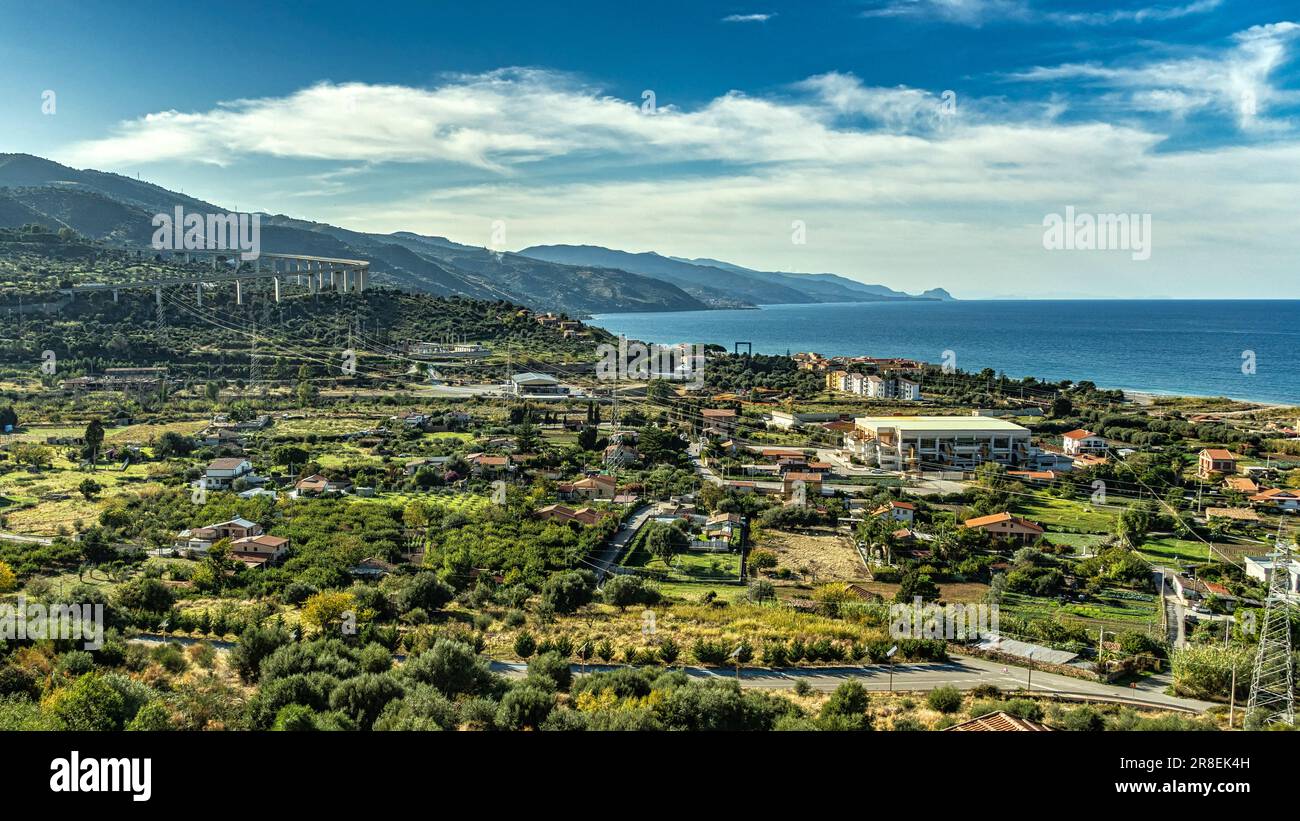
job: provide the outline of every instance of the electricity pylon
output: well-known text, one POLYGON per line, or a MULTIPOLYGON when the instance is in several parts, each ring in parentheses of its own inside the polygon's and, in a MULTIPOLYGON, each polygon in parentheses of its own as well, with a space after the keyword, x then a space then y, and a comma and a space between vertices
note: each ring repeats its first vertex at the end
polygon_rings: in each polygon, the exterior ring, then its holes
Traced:
POLYGON ((1246 718, 1259 728, 1275 722, 1295 726, 1294 683, 1294 666, 1291 641, 1291 618, 1294 605, 1289 589, 1291 552, 1283 543, 1279 532, 1276 548, 1270 555, 1272 560, 1267 598, 1263 621, 1260 631, 1246 718))

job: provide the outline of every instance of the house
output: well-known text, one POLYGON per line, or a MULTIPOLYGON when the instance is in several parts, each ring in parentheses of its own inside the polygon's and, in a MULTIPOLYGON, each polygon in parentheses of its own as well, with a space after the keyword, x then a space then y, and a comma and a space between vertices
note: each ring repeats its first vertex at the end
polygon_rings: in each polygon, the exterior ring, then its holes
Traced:
POLYGON ((294 486, 296 493, 300 496, 314 496, 326 494, 342 494, 350 490, 352 486, 351 482, 347 480, 333 480, 321 474, 314 474, 297 481, 294 486))
POLYGON ((987 731, 1010 732, 1051 732, 1052 728, 1040 722, 1017 717, 1004 711, 999 711, 982 715, 948 727, 943 731, 987 731))
POLYGON ((220 427, 218 428, 210 428, 203 433, 200 441, 203 446, 211 448, 228 447, 242 448, 244 441, 243 437, 228 428, 220 427))
POLYGON ((822 485, 823 477, 820 473, 804 472, 788 472, 783 477, 783 495, 788 499, 793 499, 800 488, 804 489, 805 497, 819 497, 822 493, 822 485))
POLYGON ((466 460, 470 465, 472 474, 477 477, 492 476, 497 476, 514 471, 514 467, 510 455, 491 455, 480 453, 467 455, 466 460))
POLYGON ((765 420, 769 426, 785 430, 792 430, 810 424, 835 421, 839 419, 839 414, 831 412, 812 412, 802 413, 773 410, 767 416, 765 420))
POLYGON ((885 416, 856 418, 853 431, 844 436, 844 449, 867 465, 895 471, 945 470, 969 470, 988 460, 1017 467, 1030 461, 1032 452, 1030 430, 1007 420, 973 416, 885 416))
POLYGON ((1251 497, 1251 504, 1257 507, 1269 508, 1275 512, 1293 512, 1300 511, 1300 490, 1276 489, 1267 489, 1251 497))
POLYGON ((376 557, 370 557, 348 569, 349 573, 355 576, 365 578, 379 578, 392 573, 398 568, 391 563, 376 557))
POLYGON ((579 498, 589 500, 613 500, 616 494, 617 480, 611 476, 601 474, 585 477, 569 484, 569 498, 579 498))
POLYGON ((1261 489, 1254 479, 1244 476, 1227 476, 1224 481, 1224 485, 1226 490, 1238 492, 1249 496, 1253 496, 1260 493, 1261 489))
POLYGON ((208 464, 205 473, 206 487, 214 489, 226 489, 232 486, 234 482, 240 479, 248 479, 252 474, 252 464, 247 459, 235 457, 215 459, 208 464))
POLYGON ((1037 485, 1044 485, 1049 484, 1057 478, 1058 474, 1056 471, 1048 470, 1041 471, 1008 471, 1006 475, 1015 479, 1037 485))
POLYGON ((717 513, 707 519, 704 526, 704 533, 710 540, 726 542, 731 545, 737 542, 742 538, 744 526, 744 519, 741 515, 734 513, 717 513))
POLYGON ((1257 512, 1249 508, 1209 507, 1205 510, 1207 518, 1221 518, 1246 522, 1260 522, 1261 519, 1257 512))
POLYGON ((523 398, 544 399, 567 398, 570 394, 570 388, 562 384, 555 377, 545 374, 534 372, 526 372, 512 375, 506 385, 506 392, 512 396, 523 398))
POLYGON ((439 469, 443 468, 455 458, 451 456, 429 456, 414 459, 407 461, 404 466, 406 474, 412 476, 416 474, 422 469, 426 468, 435 469, 439 469))
POLYGON ((262 535, 264 529, 258 524, 241 517, 206 526, 183 530, 174 539, 174 549, 197 553, 203 553, 210 549, 213 544, 224 539, 234 541, 262 535))
POLYGON ((1104 454, 1108 447, 1107 442, 1104 438, 1084 429, 1076 429, 1065 433, 1062 437, 1062 451, 1069 456, 1078 456, 1086 453, 1099 454, 1104 454))
POLYGON ((260 487, 248 489, 237 494, 238 497, 244 500, 262 497, 267 497, 273 501, 277 499, 278 495, 276 491, 260 487))
POLYGON ((739 494, 750 494, 757 492, 757 486, 756 482, 737 480, 730 480, 725 482, 725 486, 739 494))
MULTIPOLYGON (((1247 577, 1256 579, 1267 585, 1271 583, 1274 561, 1273 557, 1267 556, 1245 557, 1245 571, 1247 577)), ((1289 593, 1293 595, 1300 594, 1300 561, 1293 558, 1281 565, 1281 570, 1287 574, 1286 586, 1289 593)))
POLYGON ((589 507, 574 509, 562 504, 552 504, 539 509, 533 514, 546 521, 553 521, 561 523, 575 523, 585 526, 596 525, 606 514, 589 507))
POLYGON ((738 416, 736 411, 732 409, 717 409, 705 408, 700 411, 702 426, 716 428, 722 431, 729 431, 734 429, 738 416))
POLYGON ((246 566, 260 568, 279 560, 287 553, 290 543, 290 539, 264 534, 245 536, 231 542, 231 557, 244 563, 246 566))
POLYGON ((1231 475, 1237 472, 1236 464, 1237 460, 1235 455, 1224 449, 1204 449, 1200 451, 1198 463, 1198 476, 1202 479, 1209 479, 1216 475, 1231 475))
POLYGON ((1205 600, 1209 595, 1209 591, 1203 582, 1177 573, 1172 573, 1166 575, 1175 594, 1186 606, 1205 600))
POLYGON ((1017 540, 1024 544, 1032 543, 1043 535, 1045 531, 1043 527, 1031 521, 1014 516, 1008 512, 989 515, 966 520, 961 528, 981 530, 988 533, 996 539, 1006 539, 1017 540))
POLYGON ((871 516, 876 517, 886 516, 895 521, 910 524, 914 521, 915 507, 912 503, 897 501, 892 501, 872 511, 871 516))
POLYGON ((620 467, 635 465, 640 462, 640 456, 635 447, 623 441, 617 441, 609 444, 604 451, 603 458, 605 465, 620 467))

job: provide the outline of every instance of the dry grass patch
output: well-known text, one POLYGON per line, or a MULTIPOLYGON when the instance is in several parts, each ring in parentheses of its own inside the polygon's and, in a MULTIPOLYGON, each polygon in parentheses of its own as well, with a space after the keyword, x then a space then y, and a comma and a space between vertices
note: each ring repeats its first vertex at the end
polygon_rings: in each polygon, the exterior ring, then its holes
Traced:
POLYGON ((759 534, 753 549, 767 550, 776 554, 779 567, 785 567, 803 575, 805 571, 819 583, 834 581, 858 581, 867 579, 867 571, 849 538, 841 535, 814 533, 798 533, 765 529, 759 534))

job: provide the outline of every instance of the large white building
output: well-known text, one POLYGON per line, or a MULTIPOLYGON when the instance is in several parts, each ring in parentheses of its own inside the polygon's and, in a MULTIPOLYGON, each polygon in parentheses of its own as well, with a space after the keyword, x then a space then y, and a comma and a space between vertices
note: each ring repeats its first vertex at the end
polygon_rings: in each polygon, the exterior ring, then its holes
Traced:
POLYGON ((1034 451, 1029 430, 1009 421, 978 416, 888 416, 890 417, 857 417, 853 430, 845 435, 844 448, 867 465, 889 470, 964 470, 973 468, 985 461, 993 461, 1009 466, 1030 464, 1034 451))
POLYGON ((546 399, 567 398, 570 394, 570 388, 554 377, 547 374, 532 372, 514 374, 506 384, 506 390, 511 395, 523 398, 546 399))

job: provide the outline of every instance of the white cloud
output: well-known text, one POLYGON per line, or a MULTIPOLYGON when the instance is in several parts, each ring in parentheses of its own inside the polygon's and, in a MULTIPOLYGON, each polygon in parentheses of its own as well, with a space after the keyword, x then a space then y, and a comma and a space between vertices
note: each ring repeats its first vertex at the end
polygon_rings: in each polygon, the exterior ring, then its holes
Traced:
MULTIPOLYGON (((769 269, 833 271, 910 290, 938 285, 974 292, 1170 293, 1221 293, 1228 270, 1245 295, 1300 295, 1293 273, 1300 242, 1294 231, 1294 203, 1300 200, 1300 144, 1284 130, 1268 142, 1176 152, 1161 149, 1169 134, 1141 122, 1061 121, 1062 101, 1021 105, 962 97, 945 121, 942 90, 870 86, 851 74, 826 73, 759 97, 733 91, 691 109, 661 104, 655 115, 559 73, 517 69, 450 78, 434 88, 323 83, 283 97, 229 102, 206 112, 164 112, 122 124, 106 139, 82 143, 59 159, 113 170, 148 163, 220 162, 230 189, 205 191, 204 198, 283 212, 312 192, 308 216, 361 230, 413 230, 486 245, 492 219, 507 219, 511 246, 575 241, 691 257, 708 256, 769 269), (1152 260, 1137 264, 1126 256, 1045 254, 1041 244, 1041 218, 1068 205, 1082 212, 1151 213, 1156 227, 1152 260), (293 162, 312 164, 315 183, 290 190, 280 180, 299 180, 293 162), (808 225, 808 244, 790 243, 790 223, 798 218, 808 225), (268 164, 284 173, 261 173, 268 164)), ((1065 78, 1096 84, 1143 110, 1178 114, 1210 108, 1227 111, 1234 89, 1256 88, 1262 113, 1286 91, 1268 85, 1297 26, 1281 23, 1240 33, 1228 51, 1123 67, 1091 65, 1033 69, 1016 79, 1047 82, 1065 78)))
POLYGON ((778 15, 774 13, 749 13, 747 14, 732 14, 722 18, 723 22, 739 23, 754 22, 765 22, 778 15))
POLYGON ((1291 59, 1291 43, 1300 35, 1300 23, 1280 22, 1255 27, 1234 35, 1232 48, 1216 54, 1183 56, 1128 66, 1109 66, 1096 63, 1080 63, 1038 68, 1012 75, 1013 79, 1036 82, 1078 80, 1123 92, 1131 106, 1139 110, 1163 112, 1181 117, 1196 111, 1208 110, 1229 116, 1243 129, 1278 129, 1286 125, 1266 118, 1263 113, 1274 103, 1295 101, 1296 93, 1274 87, 1271 79, 1276 69, 1291 59))
POLYGON ((961 25, 978 26, 991 22, 1045 23, 1060 25, 1106 25, 1124 22, 1137 23, 1177 19, 1191 15, 1209 12, 1220 6, 1224 0, 1199 0, 1181 5, 1144 7, 1131 9, 1114 9, 1106 11, 1064 11, 1057 9, 1040 8, 1026 0, 896 0, 863 12, 864 17, 912 17, 938 20, 961 25))

